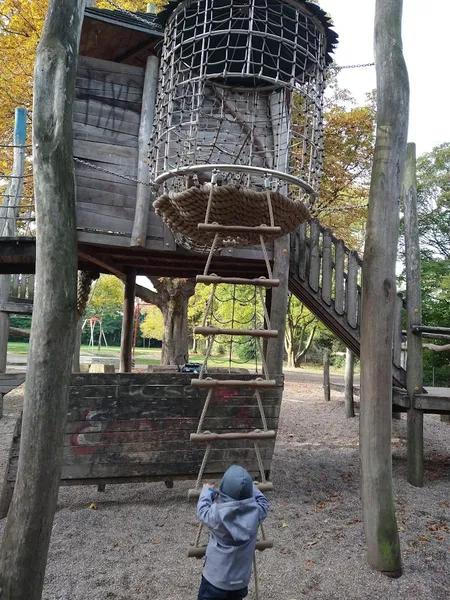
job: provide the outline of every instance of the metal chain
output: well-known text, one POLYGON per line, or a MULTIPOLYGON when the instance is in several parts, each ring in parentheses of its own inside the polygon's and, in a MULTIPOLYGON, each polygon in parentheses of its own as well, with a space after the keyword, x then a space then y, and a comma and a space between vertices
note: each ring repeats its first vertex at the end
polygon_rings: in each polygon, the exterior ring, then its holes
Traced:
POLYGON ((78 163, 82 164, 88 167, 114 176, 120 178, 130 181, 134 183, 143 185, 151 187, 152 185, 151 183, 145 182, 137 178, 133 178, 126 175, 116 173, 113 171, 100 167, 82 159, 74 157, 74 161, 78 163))
POLYGON ((371 63, 366 63, 350 65, 346 65, 342 66, 334 65, 330 68, 334 68, 338 70, 351 69, 362 68, 375 66, 375 62, 369 62, 371 63))

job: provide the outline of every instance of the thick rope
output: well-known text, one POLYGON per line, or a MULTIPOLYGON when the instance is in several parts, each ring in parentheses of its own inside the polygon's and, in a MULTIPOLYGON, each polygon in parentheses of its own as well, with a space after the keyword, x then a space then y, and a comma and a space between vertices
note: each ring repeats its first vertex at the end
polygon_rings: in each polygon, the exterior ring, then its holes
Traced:
POLYGON ((200 434, 202 431, 204 419, 205 419, 206 415, 212 395, 213 391, 212 387, 208 392, 208 394, 204 404, 197 429, 197 434, 200 434))
POLYGON ((266 483, 266 479, 265 475, 264 466, 263 464, 259 446, 257 441, 254 442, 254 447, 260 473, 262 483, 266 483))
POLYGON ((266 360, 263 349, 261 339, 259 338, 255 338, 258 346, 259 351, 261 358, 262 368, 265 379, 268 380, 270 379, 267 365, 266 360))
POLYGON ((267 201, 269 213, 270 226, 273 227, 274 225, 274 216, 272 202, 271 193, 269 189, 267 189, 266 192, 267 201))
POLYGON ((259 390, 255 389, 255 396, 257 400, 259 410, 263 426, 263 430, 266 431, 268 430, 267 422, 264 409, 262 403, 261 395, 260 394, 259 390))
POLYGON ((208 317, 212 307, 214 301, 217 284, 213 284, 213 286, 211 294, 206 307, 204 317, 202 322, 202 326, 205 327, 206 326, 208 317))
MULTIPOLYGON (((214 232, 199 231, 198 224, 206 221, 226 225, 240 225, 254 227, 270 222, 281 228, 281 232, 268 236, 273 239, 295 231, 300 224, 310 219, 310 211, 300 200, 293 200, 273 190, 256 191, 247 187, 228 184, 214 187, 209 184, 200 187, 194 186, 180 192, 170 192, 159 197, 153 204, 155 211, 172 230, 185 237, 191 245, 200 246, 210 245, 214 237, 214 232)), ((222 245, 243 246, 258 244, 258 233, 235 233, 222 239, 222 245)))
POLYGON ((264 257, 264 258, 266 265, 269 280, 270 278, 271 280, 273 276, 271 267, 270 262, 265 244, 263 235, 260 235, 260 239, 259 239, 264 257))
POLYGON ((199 376, 199 379, 202 379, 204 375, 207 370, 207 363, 209 358, 212 351, 213 346, 215 338, 215 336, 214 335, 209 338, 208 339, 208 344, 206 352, 204 361, 201 368, 199 376))
POLYGON ((203 523, 200 523, 198 529, 194 543, 194 546, 197 548, 199 545, 200 540, 203 528, 203 523))
POLYGON ((260 286, 259 291, 260 298, 263 310, 266 323, 266 328, 270 330, 272 328, 271 326, 270 317, 267 308, 263 292, 263 290, 260 286))
POLYGON ((257 569, 256 558, 256 552, 253 557, 253 569, 254 573, 255 589, 255 600, 259 600, 259 586, 257 569))
POLYGON ((206 465, 208 461, 211 449, 212 444, 208 442, 205 452, 196 481, 196 489, 200 489, 201 485, 201 483, 206 465))
POLYGON ((77 311, 80 318, 84 315, 89 297, 91 286, 93 281, 99 278, 99 273, 83 271, 78 272, 77 289, 77 311))
POLYGON ((218 242, 219 236, 220 235, 216 233, 213 240, 209 253, 207 261, 205 267, 203 275, 208 275, 209 268, 211 263, 216 246, 218 242))

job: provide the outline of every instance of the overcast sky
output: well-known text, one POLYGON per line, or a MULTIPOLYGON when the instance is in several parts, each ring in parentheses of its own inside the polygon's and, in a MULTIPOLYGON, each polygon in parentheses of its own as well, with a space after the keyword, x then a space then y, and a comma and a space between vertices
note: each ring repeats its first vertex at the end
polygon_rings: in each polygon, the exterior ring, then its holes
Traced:
MULTIPOLYGON (((404 51, 410 78, 411 92, 411 107, 409 133, 409 141, 416 142, 419 154, 430 151, 433 147, 444 142, 450 142, 450 80, 448 74, 448 56, 450 12, 450 0, 404 0, 403 27, 404 51)), ((340 65, 365 63, 373 61, 373 30, 375 6, 375 0, 320 0, 321 7, 330 13, 335 23, 335 28, 340 37, 339 46, 335 54, 336 62, 340 65)), ((364 102, 365 93, 376 87, 374 66, 367 68, 342 71, 338 78, 340 86, 349 89, 359 102, 364 102)))

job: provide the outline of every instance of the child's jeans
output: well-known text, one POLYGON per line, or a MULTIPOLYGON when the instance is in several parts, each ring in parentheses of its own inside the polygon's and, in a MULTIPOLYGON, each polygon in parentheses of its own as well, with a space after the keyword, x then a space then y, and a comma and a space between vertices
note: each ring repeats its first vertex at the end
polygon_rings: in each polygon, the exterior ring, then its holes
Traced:
POLYGON ((248 587, 243 588, 239 590, 230 591, 224 590, 217 588, 211 584, 202 576, 202 580, 198 596, 198 600, 241 600, 247 597, 248 593, 248 587))

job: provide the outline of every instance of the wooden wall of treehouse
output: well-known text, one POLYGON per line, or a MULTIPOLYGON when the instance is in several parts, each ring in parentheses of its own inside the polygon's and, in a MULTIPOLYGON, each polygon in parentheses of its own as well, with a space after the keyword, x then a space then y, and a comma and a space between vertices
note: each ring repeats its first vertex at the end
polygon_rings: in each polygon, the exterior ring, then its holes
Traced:
MULTIPOLYGON (((72 376, 64 440, 64 451, 61 485, 119 483, 138 481, 161 481, 196 478, 205 452, 205 443, 190 443, 190 433, 195 433, 208 391, 190 386, 192 374, 77 374, 72 376)), ((204 429, 216 432, 248 432, 263 426, 254 391, 246 386, 234 389, 219 388, 214 391, 204 423, 204 429)), ((216 479, 234 462, 241 464, 256 478, 260 474, 253 441, 249 440, 222 441, 214 443, 205 471, 206 475, 216 479)), ((0 502, 0 518, 6 517, 16 476, 20 446, 21 426, 20 418, 15 430, 0 502)), ((277 431, 281 403, 283 379, 280 375, 277 379, 279 387, 260 391, 268 428, 277 431)), ((264 470, 270 471, 275 444, 275 439, 259 441, 264 470)), ((232 378, 245 381, 254 377, 250 374, 246 375, 236 374, 232 378)), ((216 379, 228 379, 229 374, 213 374, 216 379)))
MULTIPOLYGON (((100 241, 100 234, 115 236, 111 240, 111 245, 129 245, 135 214, 137 183, 119 177, 123 175, 136 180, 138 165, 138 145, 144 72, 143 68, 97 59, 79 56, 73 120, 74 144, 74 156, 92 164, 96 169, 75 161, 77 188, 77 227, 85 233, 86 241, 100 241), (89 233, 96 234, 89 238, 89 233)), ((154 213, 150 211, 147 233, 147 248, 164 249, 164 224, 154 213)))

